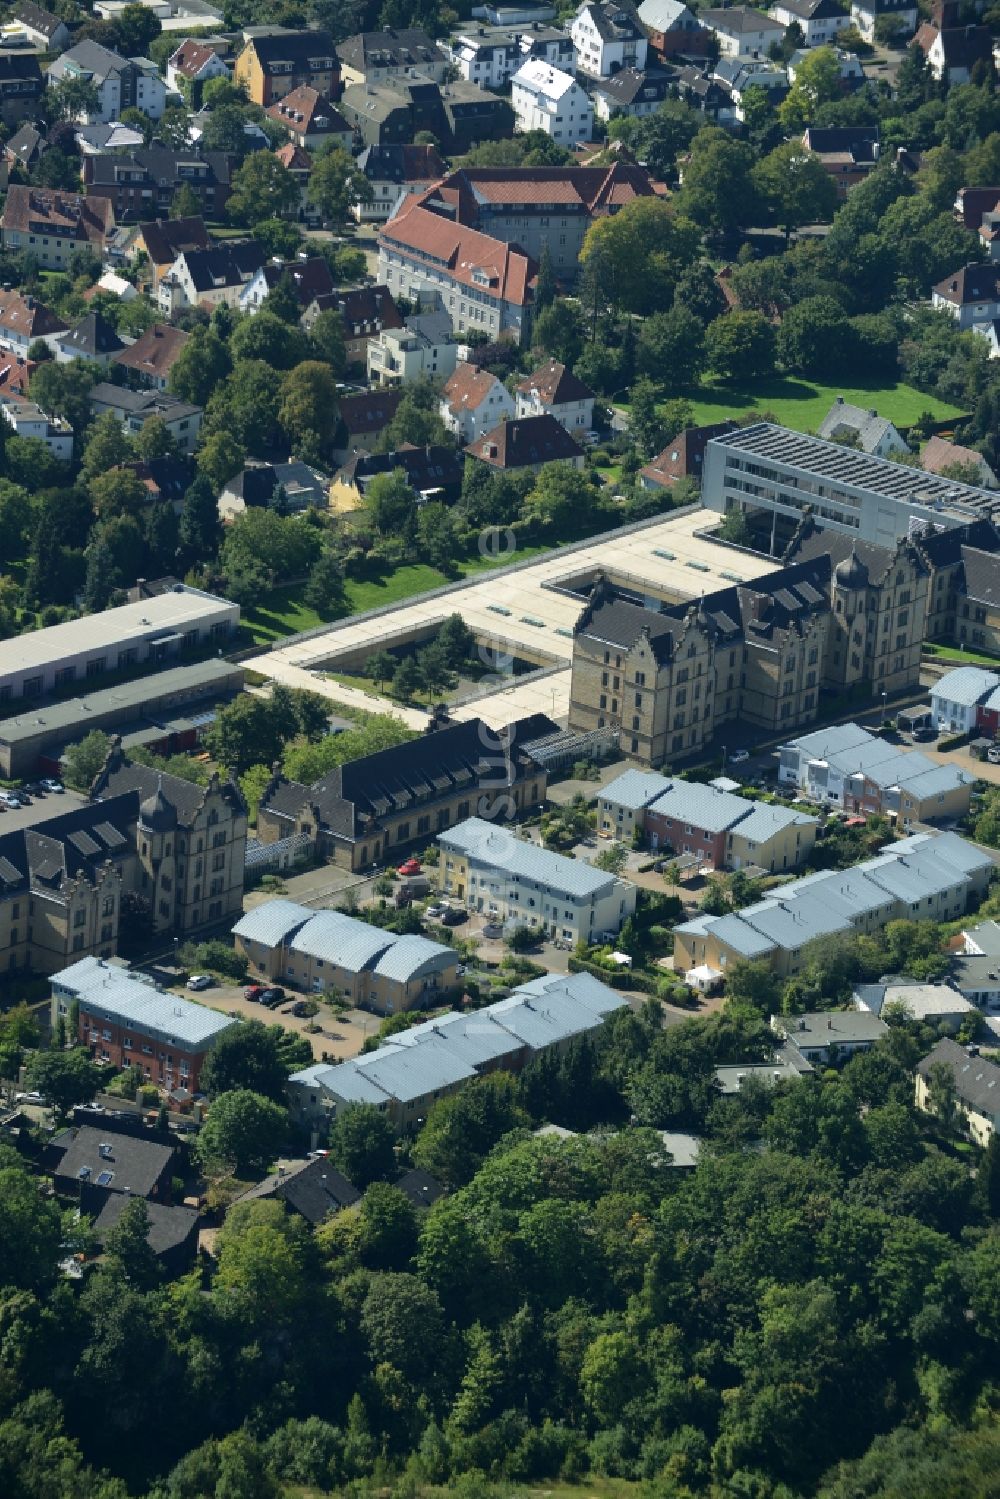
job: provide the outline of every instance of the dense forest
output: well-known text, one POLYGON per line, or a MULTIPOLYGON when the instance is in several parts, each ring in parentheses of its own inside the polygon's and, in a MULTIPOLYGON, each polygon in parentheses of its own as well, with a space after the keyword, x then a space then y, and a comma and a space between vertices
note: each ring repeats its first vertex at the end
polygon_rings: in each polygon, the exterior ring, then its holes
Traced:
MULTIPOLYGON (((333 1128, 330 1159, 365 1191, 360 1203, 312 1229, 276 1201, 236 1204, 218 1234, 215 1258, 166 1285, 145 1242, 145 1204, 133 1203, 82 1282, 64 1279, 57 1264, 87 1231, 45 1198, 19 1155, 5 1147, 0 1172, 0 1340, 0 1492, 25 1498, 253 1499, 309 1489, 409 1495, 440 1484, 470 1499, 494 1488, 570 1480, 630 1480, 651 1499, 705 1495, 763 1499, 992 1495, 998 1445, 995 1411, 1000 1323, 1000 1151, 977 1152, 960 1137, 945 1089, 933 1116, 913 1109, 913 1067, 936 1037, 901 1014, 875 1049, 813 1079, 721 1097, 713 1081, 717 1064, 766 1058, 771 1035, 759 1007, 733 999, 721 1013, 664 1027, 658 1003, 616 1013, 594 1039, 532 1062, 519 1078, 494 1074, 437 1103, 415 1141, 399 1142, 378 1110, 350 1109, 333 1128), (417 1212, 392 1181, 400 1163, 423 1166, 450 1189, 428 1212, 417 1212), (676 1168, 652 1122, 695 1131, 704 1141, 696 1170, 676 1168), (534 1135, 543 1120, 580 1134, 534 1135)), ((218 1085, 274 1087, 278 1079, 242 1078, 234 1055, 218 1085)))

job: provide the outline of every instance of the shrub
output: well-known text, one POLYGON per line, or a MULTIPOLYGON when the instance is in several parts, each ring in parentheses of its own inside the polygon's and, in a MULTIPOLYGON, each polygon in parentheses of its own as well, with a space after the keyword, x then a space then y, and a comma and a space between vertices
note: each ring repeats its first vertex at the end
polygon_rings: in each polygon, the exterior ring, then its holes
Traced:
POLYGON ((205 969, 236 982, 241 982, 246 979, 248 970, 248 959, 222 940, 211 940, 197 944, 188 944, 181 951, 182 963, 193 969, 205 969))

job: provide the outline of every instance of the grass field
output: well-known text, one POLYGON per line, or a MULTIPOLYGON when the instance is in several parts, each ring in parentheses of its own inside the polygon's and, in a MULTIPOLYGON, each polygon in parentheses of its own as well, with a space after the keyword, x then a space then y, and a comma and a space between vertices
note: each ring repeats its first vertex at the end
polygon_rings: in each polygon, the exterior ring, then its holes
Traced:
POLYGON ((815 431, 839 394, 848 402, 866 408, 875 408, 881 416, 905 428, 927 411, 940 421, 961 416, 960 410, 902 383, 877 383, 850 387, 837 384, 821 384, 797 378, 785 377, 743 385, 703 384, 692 401, 696 424, 708 424, 739 416, 751 410, 772 412, 782 424, 801 431, 815 431))
POLYGON ((1000 657, 988 653, 972 651, 960 648, 943 645, 925 643, 923 648, 924 654, 940 660, 960 664, 980 665, 995 670, 1000 664, 1000 657))
MULTIPOLYGON (((315 628, 327 622, 300 600, 304 584, 296 583, 274 589, 263 602, 242 610, 242 626, 247 643, 267 645, 293 634, 315 628)), ((348 580, 345 589, 351 615, 382 606, 399 602, 456 580, 427 564, 412 564, 400 568, 384 578, 371 580, 348 580)), ((457 577, 468 577, 517 561, 523 561, 550 549, 546 544, 522 548, 503 556, 468 559, 458 564, 457 577)))

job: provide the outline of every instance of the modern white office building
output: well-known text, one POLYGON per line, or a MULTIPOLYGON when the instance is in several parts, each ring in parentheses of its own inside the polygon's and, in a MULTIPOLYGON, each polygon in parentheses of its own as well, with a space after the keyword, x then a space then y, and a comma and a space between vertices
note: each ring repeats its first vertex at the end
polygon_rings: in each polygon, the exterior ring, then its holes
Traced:
POLYGON ((762 421, 710 440, 705 451, 701 499, 704 505, 723 514, 735 510, 766 513, 796 522, 808 511, 821 529, 834 529, 888 548, 920 527, 948 528, 1000 512, 998 495, 986 489, 949 480, 762 421))
POLYGON ((97 687, 108 673, 119 672, 135 675, 157 662, 165 662, 184 651, 218 643, 220 649, 237 630, 240 614, 239 605, 183 583, 157 596, 0 641, 0 702, 40 698, 50 693, 67 691, 76 683, 85 682, 97 687))

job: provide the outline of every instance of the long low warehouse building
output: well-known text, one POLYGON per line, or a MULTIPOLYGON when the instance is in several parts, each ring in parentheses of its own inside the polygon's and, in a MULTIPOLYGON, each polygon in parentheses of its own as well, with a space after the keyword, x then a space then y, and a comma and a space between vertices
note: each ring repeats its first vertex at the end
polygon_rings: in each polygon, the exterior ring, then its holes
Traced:
POLYGON ((235 696, 243 688, 243 667, 214 658, 174 667, 83 696, 34 707, 0 722, 0 772, 6 779, 38 773, 56 774, 63 749, 93 730, 121 733, 126 750, 140 742, 157 752, 170 753, 189 748, 200 732, 199 720, 207 706, 235 696))
POLYGON ((422 1007, 458 985, 460 961, 455 949, 417 935, 398 935, 334 909, 317 911, 289 900, 275 899, 258 906, 243 916, 233 929, 236 947, 258 973, 272 980, 289 983, 307 992, 340 991, 349 1002, 386 1014, 422 1007))
POLYGON ((600 1027, 606 1016, 626 1005, 624 998, 590 975, 581 973, 565 975, 546 975, 522 985, 507 998, 468 1015, 452 1012, 402 1032, 369 1054, 336 1065, 316 1064, 289 1077, 288 1094, 292 1114, 298 1123, 322 1136, 342 1111, 358 1104, 370 1104, 384 1111, 399 1130, 418 1129, 435 1101, 455 1092, 474 1078, 497 1070, 518 1071, 535 1054, 568 1046, 573 1040, 600 1027))
POLYGON ((814 873, 779 887, 758 903, 720 917, 704 914, 674 928, 674 969, 684 974, 704 966, 721 978, 730 964, 742 960, 766 961, 784 976, 796 974, 807 959, 808 943, 822 936, 875 934, 893 920, 951 921, 967 912, 971 898, 984 895, 995 865, 989 853, 951 833, 919 833, 900 840, 852 869, 814 873))
POLYGON ((238 628, 240 613, 238 604, 181 583, 162 594, 0 641, 0 703, 36 699, 69 691, 75 682, 87 682, 99 687, 101 679, 115 672, 127 676, 187 651, 225 645, 238 628))

